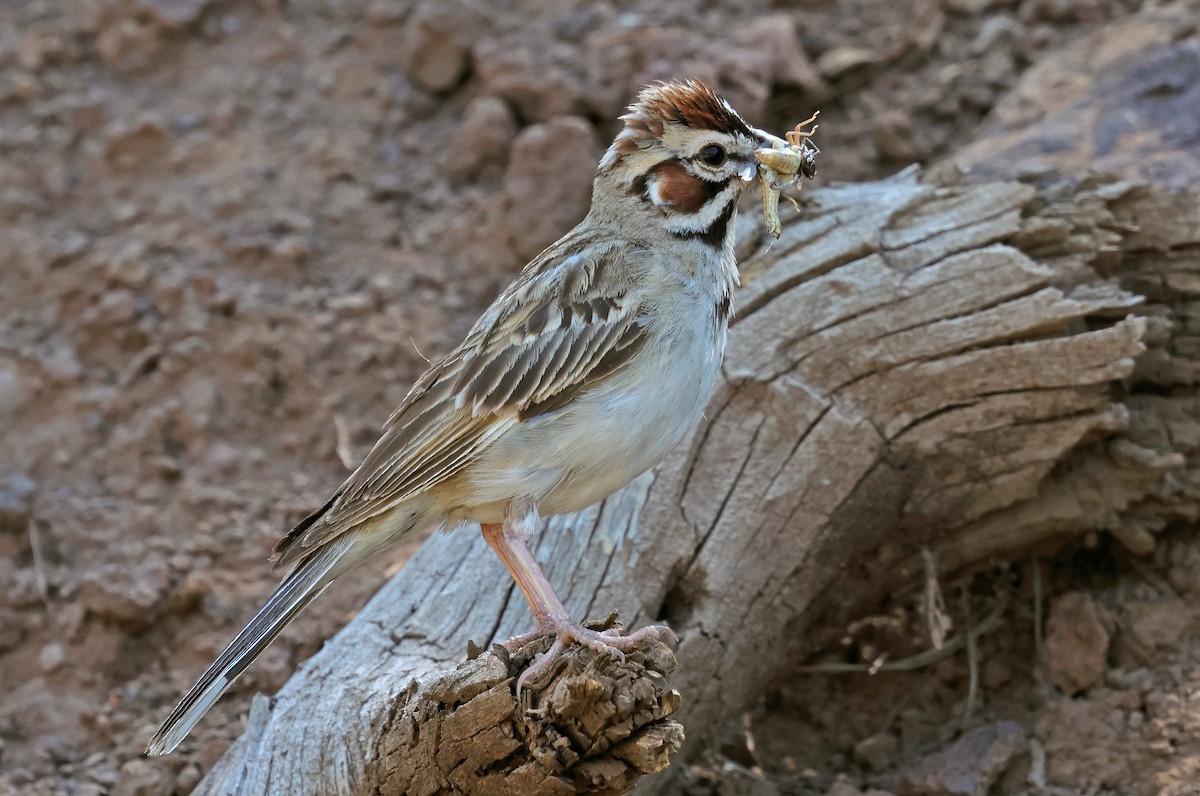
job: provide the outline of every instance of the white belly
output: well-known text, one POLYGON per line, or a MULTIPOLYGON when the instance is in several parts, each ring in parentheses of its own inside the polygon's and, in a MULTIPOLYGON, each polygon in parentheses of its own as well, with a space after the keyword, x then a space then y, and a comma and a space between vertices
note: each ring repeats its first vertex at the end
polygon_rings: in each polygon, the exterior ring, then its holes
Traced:
POLYGON ((689 316, 688 327, 666 336, 676 342, 673 351, 652 338, 630 364, 590 390, 581 393, 569 406, 518 426, 491 446, 470 470, 477 511, 467 510, 465 519, 499 521, 500 504, 515 497, 532 497, 542 515, 570 513, 594 504, 656 464, 697 425, 719 372, 725 337, 724 320, 715 321, 711 304, 689 316))

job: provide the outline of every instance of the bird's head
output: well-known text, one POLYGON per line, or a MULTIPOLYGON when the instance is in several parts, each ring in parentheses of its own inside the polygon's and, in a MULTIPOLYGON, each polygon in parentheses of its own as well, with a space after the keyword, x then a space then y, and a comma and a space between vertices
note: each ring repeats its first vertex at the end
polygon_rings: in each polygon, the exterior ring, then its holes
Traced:
POLYGON ((703 82, 691 81, 654 84, 643 89, 622 119, 625 123, 599 164, 592 207, 615 205, 626 209, 641 206, 671 234, 702 238, 716 245, 724 245, 741 191, 757 174, 757 162, 752 153, 779 140, 745 122, 729 103, 703 82))

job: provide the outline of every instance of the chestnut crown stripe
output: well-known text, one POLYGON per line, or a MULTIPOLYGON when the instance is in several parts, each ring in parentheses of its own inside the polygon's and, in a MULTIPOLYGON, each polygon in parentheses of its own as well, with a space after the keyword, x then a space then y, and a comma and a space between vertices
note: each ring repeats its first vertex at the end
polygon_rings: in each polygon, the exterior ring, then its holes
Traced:
POLYGON ((753 135, 752 129, 729 105, 708 86, 697 81, 688 81, 684 83, 658 84, 649 86, 642 90, 630 113, 625 118, 627 126, 635 119, 658 120, 657 135, 662 133, 662 122, 679 124, 696 129, 708 129, 734 134, 753 135))
POLYGON ((641 91, 636 102, 629 107, 629 112, 621 117, 625 126, 615 143, 617 156, 624 156, 634 153, 646 143, 661 138, 666 124, 677 124, 693 129, 708 129, 726 133, 753 136, 754 132, 735 110, 708 86, 697 81, 688 81, 684 83, 667 83, 651 85, 641 91))

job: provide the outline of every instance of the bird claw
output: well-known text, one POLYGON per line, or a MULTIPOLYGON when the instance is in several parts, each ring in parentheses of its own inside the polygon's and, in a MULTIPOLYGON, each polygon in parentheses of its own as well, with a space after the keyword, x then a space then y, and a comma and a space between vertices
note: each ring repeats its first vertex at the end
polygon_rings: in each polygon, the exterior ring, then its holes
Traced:
POLYGON ((555 641, 547 651, 539 656, 517 679, 517 692, 519 696, 522 689, 537 681, 552 668, 571 643, 577 643, 600 654, 606 654, 616 661, 622 663, 626 661, 626 654, 646 645, 664 639, 677 642, 677 635, 666 625, 647 626, 631 633, 625 633, 616 627, 600 631, 584 627, 568 617, 549 615, 540 619, 541 628, 537 631, 512 638, 502 645, 512 652, 533 640, 551 633, 555 634, 555 641))

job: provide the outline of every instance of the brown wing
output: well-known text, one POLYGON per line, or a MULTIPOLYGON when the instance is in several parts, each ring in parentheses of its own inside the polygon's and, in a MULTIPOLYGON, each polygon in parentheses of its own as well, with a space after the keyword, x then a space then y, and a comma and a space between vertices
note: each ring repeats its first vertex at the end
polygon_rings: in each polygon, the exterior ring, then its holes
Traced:
POLYGON ((642 272, 645 250, 568 238, 530 264, 484 314, 459 347, 425 373, 388 420, 383 436, 330 502, 298 524, 276 547, 275 558, 279 566, 365 521, 423 493, 463 470, 479 453, 519 421, 561 408, 584 388, 607 377, 625 364, 644 343, 645 333, 633 293, 642 272), (563 248, 580 253, 563 257, 563 248))

